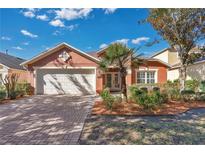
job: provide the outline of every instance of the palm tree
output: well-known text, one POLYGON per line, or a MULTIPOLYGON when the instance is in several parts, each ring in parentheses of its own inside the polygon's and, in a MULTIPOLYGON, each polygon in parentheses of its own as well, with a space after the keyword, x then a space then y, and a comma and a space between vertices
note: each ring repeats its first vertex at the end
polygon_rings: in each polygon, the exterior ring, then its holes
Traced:
POLYGON ((136 54, 136 49, 133 48, 133 49, 128 48, 127 46, 121 43, 113 43, 115 44, 111 44, 106 50, 105 54, 102 59, 100 65, 100 66, 104 71, 108 70, 109 66, 115 67, 119 69, 119 71, 121 79, 121 92, 124 99, 125 97, 125 101, 127 101, 127 87, 126 82, 127 68, 132 67, 137 67, 145 61, 138 56, 141 56, 136 54))

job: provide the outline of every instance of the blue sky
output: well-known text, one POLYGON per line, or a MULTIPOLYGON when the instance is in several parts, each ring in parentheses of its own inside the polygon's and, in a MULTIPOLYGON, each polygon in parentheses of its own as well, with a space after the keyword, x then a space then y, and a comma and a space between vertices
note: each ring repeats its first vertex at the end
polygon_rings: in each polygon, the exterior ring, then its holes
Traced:
POLYGON ((5 52, 6 48, 10 54, 28 59, 51 47, 52 47, 61 42, 66 42, 71 45, 86 52, 99 50, 101 48, 113 42, 121 42, 126 44, 130 47, 136 47, 142 46, 140 53, 144 53, 146 55, 150 55, 157 51, 161 50, 169 46, 165 41, 163 41, 151 47, 145 47, 144 45, 146 42, 154 40, 156 38, 160 38, 149 23, 139 25, 138 21, 147 17, 148 13, 148 9, 0 9, 0 51, 5 52))

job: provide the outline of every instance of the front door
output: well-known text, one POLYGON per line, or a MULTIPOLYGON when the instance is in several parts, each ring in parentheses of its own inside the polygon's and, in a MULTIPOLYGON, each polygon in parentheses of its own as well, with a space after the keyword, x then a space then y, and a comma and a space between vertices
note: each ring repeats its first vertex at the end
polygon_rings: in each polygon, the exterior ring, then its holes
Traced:
POLYGON ((107 73, 106 76, 106 87, 110 88, 110 90, 120 90, 120 80, 119 73, 113 72, 111 73, 107 73))

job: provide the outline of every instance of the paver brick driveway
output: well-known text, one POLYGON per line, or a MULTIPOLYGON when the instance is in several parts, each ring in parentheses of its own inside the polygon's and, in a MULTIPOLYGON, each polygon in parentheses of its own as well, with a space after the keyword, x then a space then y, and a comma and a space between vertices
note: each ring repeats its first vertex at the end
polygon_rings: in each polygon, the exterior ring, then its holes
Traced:
POLYGON ((16 100, 11 103, 0 105, 0 144, 77 144, 80 135, 87 115, 92 107, 95 97, 93 96, 74 97, 70 97, 65 95, 58 95, 54 96, 34 96, 20 100, 16 100))

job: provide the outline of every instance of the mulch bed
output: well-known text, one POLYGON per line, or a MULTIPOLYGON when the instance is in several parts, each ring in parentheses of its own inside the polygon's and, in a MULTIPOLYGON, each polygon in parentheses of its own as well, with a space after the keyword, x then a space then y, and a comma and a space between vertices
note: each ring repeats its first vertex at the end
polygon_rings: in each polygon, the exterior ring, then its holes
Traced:
POLYGON ((118 105, 113 107, 112 111, 107 109, 105 105, 102 101, 96 101, 92 109, 92 114, 95 115, 141 115, 139 116, 146 115, 174 115, 185 112, 191 109, 200 108, 205 108, 205 102, 190 102, 192 103, 184 102, 180 102, 172 101, 168 103, 163 104, 159 107, 156 109, 151 111, 149 110, 145 110, 140 106, 137 104, 132 102, 124 103, 123 102, 118 105))

